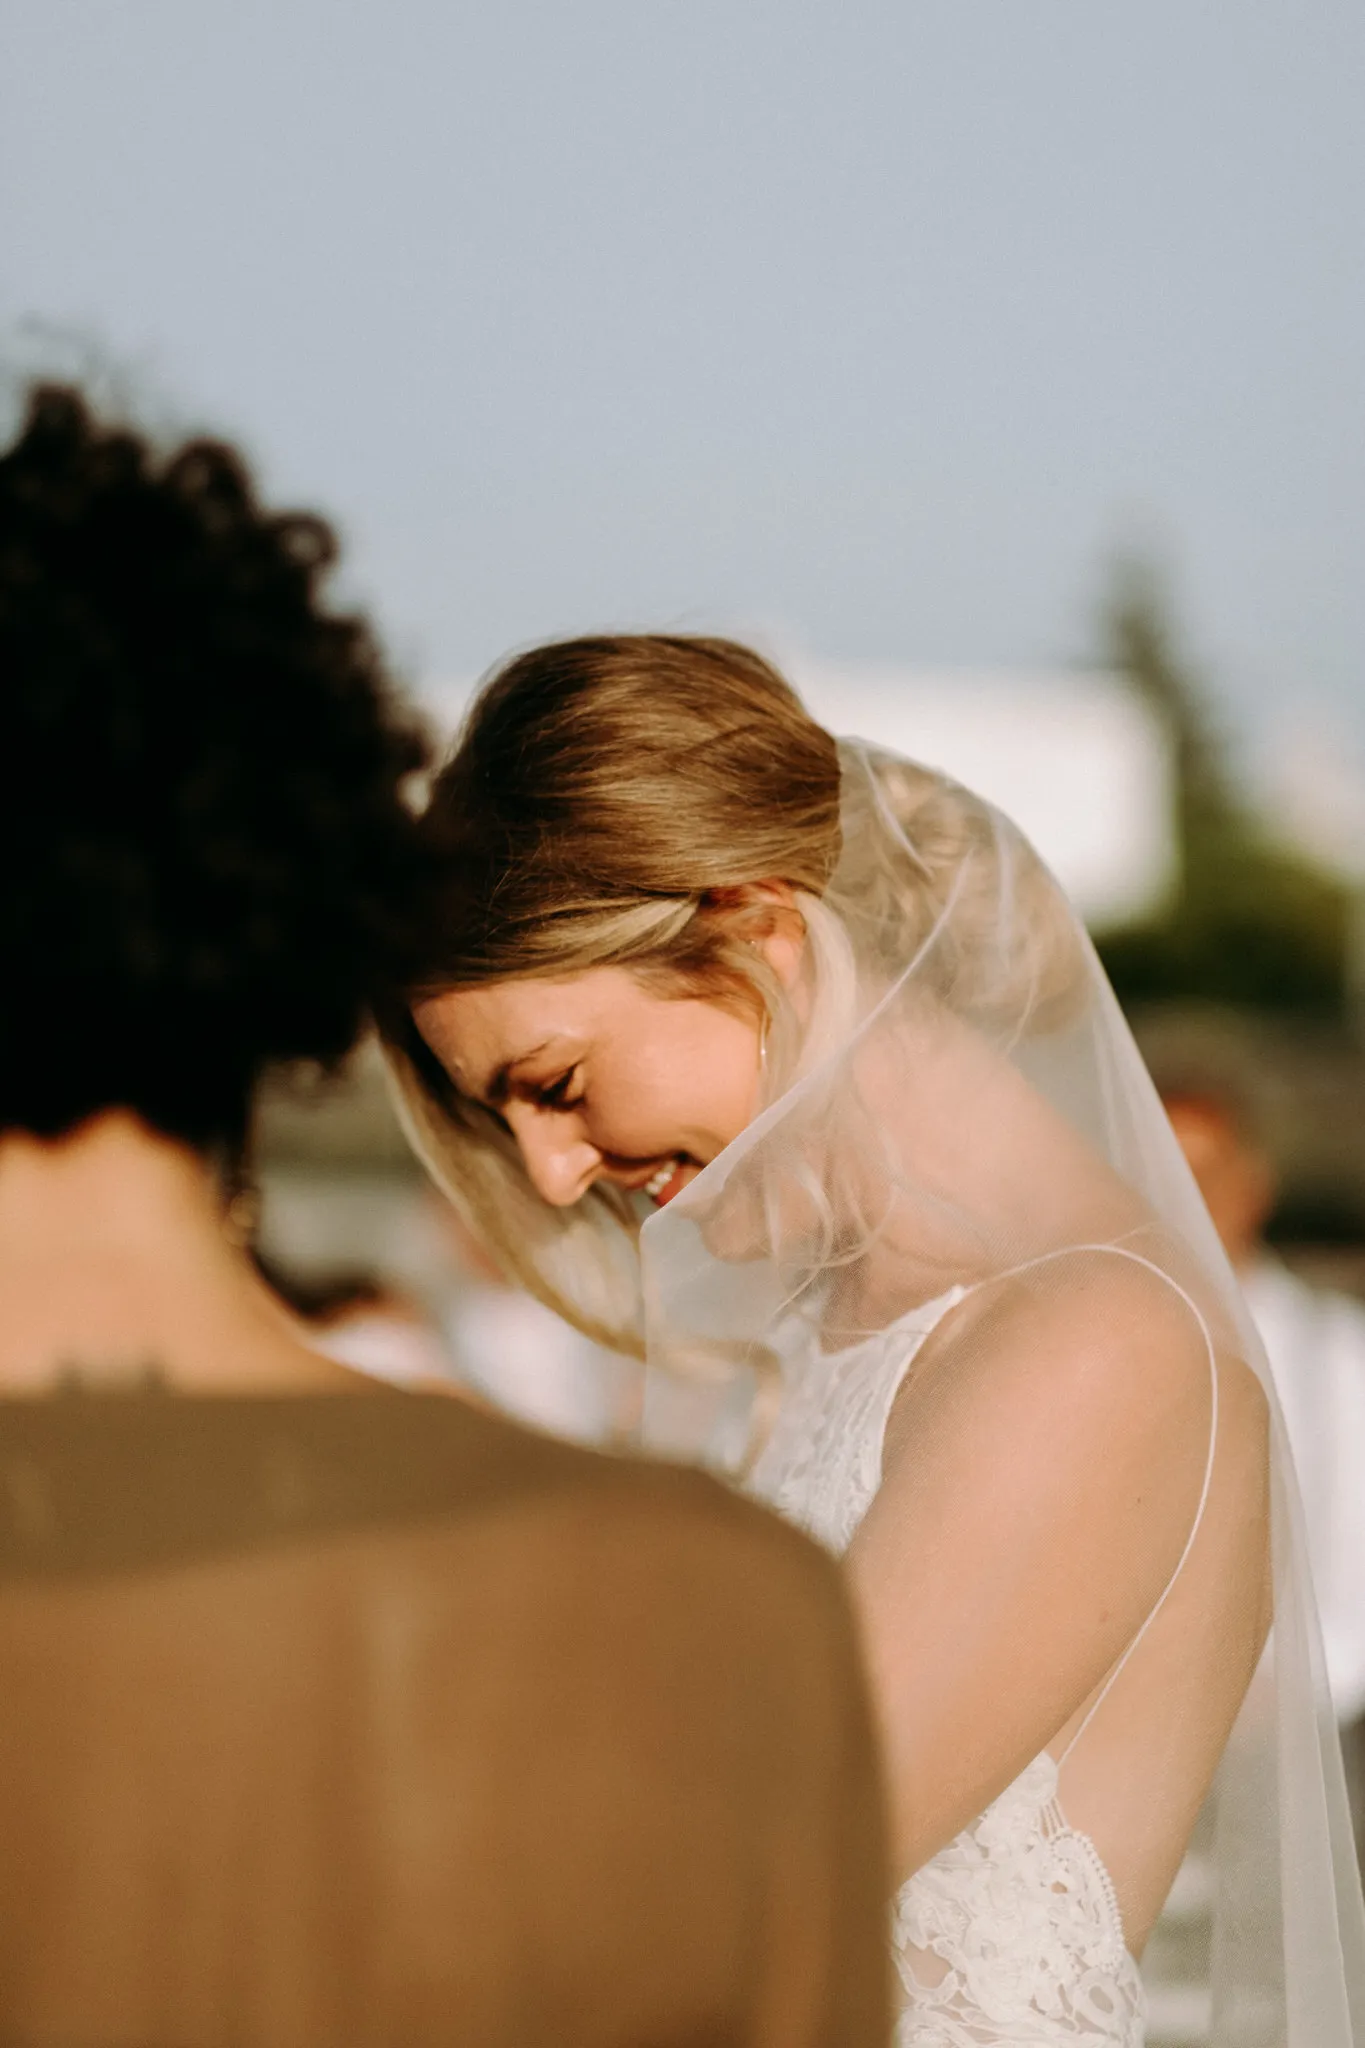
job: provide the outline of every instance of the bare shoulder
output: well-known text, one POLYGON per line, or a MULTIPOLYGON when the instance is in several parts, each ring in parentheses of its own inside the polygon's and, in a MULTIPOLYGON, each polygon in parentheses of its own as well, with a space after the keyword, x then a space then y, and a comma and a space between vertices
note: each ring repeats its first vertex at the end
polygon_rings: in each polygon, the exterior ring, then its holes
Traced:
POLYGON ((699 1629, 709 1617, 784 1617, 787 1626, 838 1629, 843 1612, 842 1588, 834 1561, 802 1534, 706 1474, 657 1460, 611 1455, 564 1442, 452 1401, 396 1396, 362 1418, 369 1461, 394 1477, 395 1498, 421 1521, 405 1523, 417 1541, 449 1555, 449 1568, 433 1585, 459 1586, 462 1600, 473 1605, 495 1581, 504 1615, 567 1603, 600 1633, 630 1621, 637 1637, 657 1628, 699 1629))
POLYGON ((1255 1662, 1255 1618, 1264 1571, 1265 1402, 1216 1306, 1142 1261, 1078 1249, 977 1290, 943 1318, 914 1360, 898 1395, 884 1447, 882 1483, 848 1553, 885 1714, 901 1866, 913 1870, 971 1819, 1078 1714, 1159 1606, 1202 1530, 1200 1547, 1167 1616, 1185 1671, 1234 1606, 1249 1617, 1233 1658, 1218 1634, 1222 1664, 1239 1684, 1255 1662), (922 1641, 936 1646, 932 1660, 911 1654, 922 1641))
POLYGON ((1233 1363, 1221 1336, 1190 1295, 1153 1265, 1111 1251, 1080 1248, 978 1289, 944 1319, 923 1347, 896 1401, 887 1435, 888 1465, 928 1414, 946 1416, 959 1405, 989 1411, 1006 1436, 1026 1418, 1029 1436, 1052 1426, 1079 1450, 1127 1441, 1136 1448, 1187 1427, 1207 1440, 1211 1349, 1222 1365, 1233 1363))
POLYGON ((562 1490, 548 1506, 536 1536, 547 1552, 546 1571, 555 1579, 571 1577, 610 1625, 629 1611, 646 1630, 703 1635, 726 1631, 755 1656, 778 1654, 783 1635, 807 1655, 812 1638, 823 1638, 826 1657, 852 1654, 844 1591, 835 1561, 803 1534, 706 1474, 657 1462, 602 1459, 580 1473, 578 1485, 562 1490))
POLYGON ((681 1784, 751 1815, 777 1812, 785 1801, 820 1804, 834 1782, 866 1789, 876 1774, 870 1712, 851 1605, 835 1561, 798 1532, 701 1473, 634 1461, 572 1459, 561 1468, 574 1482, 543 1489, 487 1519, 463 1573, 461 1641, 486 1645, 524 1750, 575 1758, 577 1770, 599 1755, 604 1776, 623 1775, 636 1787, 635 1814, 646 1815, 655 1799, 673 1802, 681 1784))
POLYGON ((479 1514, 436 1522, 416 1537, 391 1578, 423 1586, 421 1629, 410 1630, 407 1668, 422 1711, 422 1793, 437 1870, 470 1871, 469 1840, 493 1845, 473 1865, 470 1923, 516 1929, 509 1966, 555 2016, 556 2039, 593 2040, 859 2041, 885 2038, 884 1900, 888 1883, 877 1755, 853 1623, 835 1563, 799 1534, 700 1473, 543 1443, 508 1445, 529 1478, 490 1494, 479 1514), (805 2019, 824 2003, 850 2012, 847 2026, 805 2019))

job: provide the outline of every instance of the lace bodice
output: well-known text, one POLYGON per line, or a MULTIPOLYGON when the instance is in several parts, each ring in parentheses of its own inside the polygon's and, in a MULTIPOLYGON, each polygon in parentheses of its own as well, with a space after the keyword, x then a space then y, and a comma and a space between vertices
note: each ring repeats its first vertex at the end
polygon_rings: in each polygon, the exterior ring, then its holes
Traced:
MULTIPOLYGON (((1058 1765, 1047 1753, 1037 1757, 985 1812, 903 1886, 894 1904, 893 1947, 905 2001, 895 2040, 902 2048, 1143 2048, 1145 2005, 1138 1969, 1127 1951, 1112 1882, 1091 1840, 1068 1826, 1058 1800, 1058 1765)), ((835 1551, 845 1550, 879 1486, 883 1435, 894 1395, 914 1355, 936 1323, 962 1296, 956 1289, 862 1346, 813 1359, 807 1372, 788 1386, 773 1432, 751 1475, 751 1489, 835 1551)))

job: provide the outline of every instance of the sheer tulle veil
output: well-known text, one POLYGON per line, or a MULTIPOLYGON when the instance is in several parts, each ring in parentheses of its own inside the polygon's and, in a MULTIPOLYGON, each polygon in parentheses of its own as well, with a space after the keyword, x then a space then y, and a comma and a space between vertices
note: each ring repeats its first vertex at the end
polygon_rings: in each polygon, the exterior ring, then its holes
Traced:
MULTIPOLYGON (((708 1462, 740 1479, 760 1451, 786 1386, 828 1357, 1006 1275, 1025 1273, 1051 1288, 1103 1290, 1118 1270, 1181 1304, 1193 1339, 1191 1372, 1211 1356, 1225 1386, 1254 1371, 1270 1410, 1270 1629, 1215 1780, 1214 2048, 1346 2048, 1365 2039, 1365 1932, 1334 1719, 1329 1705, 1295 1483, 1263 1355, 1219 1246, 1095 954, 1056 884, 1009 821, 944 777, 856 743, 841 743, 841 857, 822 899, 803 898, 809 937, 801 982, 768 1036, 768 1104, 748 1129, 640 1232, 647 1381, 643 1437, 656 1450, 708 1462)), ((1218 1439, 1208 1488, 1209 1411, 1192 1397, 1169 1449, 1211 1545, 1247 1506, 1219 1491, 1218 1439)), ((991 1319, 945 1317, 938 1365, 989 1401, 991 1319)), ((1220 1614, 1213 1584, 1207 1626, 1226 1630, 1230 1657, 1260 1643, 1266 1616, 1220 1614)), ((1142 1316, 1142 1296, 1127 1284, 1114 1290, 1115 1316, 1142 1316)), ((1170 1712, 1197 1718, 1200 1706, 1183 1697, 1170 1712)), ((1160 1740, 1142 1769, 1162 1769, 1160 1740)))

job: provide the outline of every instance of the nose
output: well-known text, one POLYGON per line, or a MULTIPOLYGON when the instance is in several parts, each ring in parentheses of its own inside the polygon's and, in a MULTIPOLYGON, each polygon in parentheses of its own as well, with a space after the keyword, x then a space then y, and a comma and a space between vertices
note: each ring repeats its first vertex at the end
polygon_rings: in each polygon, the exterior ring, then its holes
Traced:
POLYGON ((529 1104, 521 1114, 509 1113, 509 1120, 528 1175, 539 1196, 554 1207, 572 1206, 589 1188, 602 1158, 598 1150, 573 1128, 572 1119, 542 1116, 529 1104))

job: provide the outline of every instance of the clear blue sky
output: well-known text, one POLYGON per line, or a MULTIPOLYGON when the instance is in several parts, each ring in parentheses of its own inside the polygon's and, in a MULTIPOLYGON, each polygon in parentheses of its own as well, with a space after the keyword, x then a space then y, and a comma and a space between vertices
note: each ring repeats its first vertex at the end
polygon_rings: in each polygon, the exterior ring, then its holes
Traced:
POLYGON ((0 0, 0 333, 11 361, 43 353, 18 333, 27 315, 88 337, 129 374, 147 410, 241 435, 277 492, 319 503, 344 526, 355 577, 412 673, 469 674, 517 641, 602 623, 768 624, 826 654, 980 665, 1087 656, 1106 557, 1136 536, 1167 557, 1192 643, 1234 720, 1266 732, 1292 696, 1327 707, 1365 755, 1365 7, 1355 0, 672 0, 0 0))

